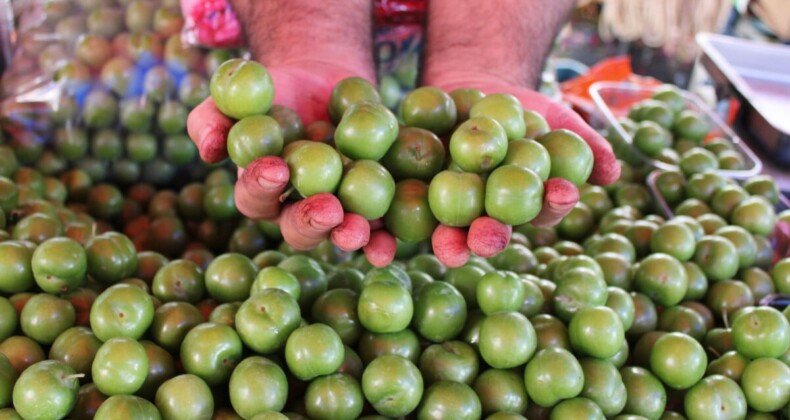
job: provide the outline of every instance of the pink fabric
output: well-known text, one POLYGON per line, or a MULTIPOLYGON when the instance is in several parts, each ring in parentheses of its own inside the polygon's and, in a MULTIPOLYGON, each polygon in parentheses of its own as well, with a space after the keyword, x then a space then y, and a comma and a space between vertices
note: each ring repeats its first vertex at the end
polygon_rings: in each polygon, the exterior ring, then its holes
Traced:
POLYGON ((187 39, 202 46, 213 48, 231 48, 243 46, 244 42, 242 30, 237 18, 229 3, 225 0, 181 0, 182 13, 185 18, 184 32, 187 39))

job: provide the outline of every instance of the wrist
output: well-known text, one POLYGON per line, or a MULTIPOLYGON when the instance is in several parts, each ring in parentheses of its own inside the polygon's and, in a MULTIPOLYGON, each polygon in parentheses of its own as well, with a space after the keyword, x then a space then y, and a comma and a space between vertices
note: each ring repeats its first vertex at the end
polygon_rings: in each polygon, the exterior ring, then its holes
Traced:
POLYGON ((506 74, 482 69, 477 70, 473 69, 468 69, 458 70, 459 67, 453 66, 440 66, 432 67, 426 66, 422 76, 422 84, 428 86, 434 86, 439 87, 448 92, 455 89, 464 88, 470 88, 479 89, 488 94, 493 93, 490 89, 497 86, 520 87, 533 89, 532 85, 528 82, 526 77, 506 74))
POLYGON ((374 84, 376 83, 376 76, 372 60, 363 56, 354 56, 353 50, 346 53, 329 53, 325 50, 309 53, 305 51, 290 51, 284 54, 255 51, 251 49, 252 58, 268 67, 283 68, 322 69, 332 69, 333 73, 344 74, 348 77, 356 76, 364 78, 374 84))
POLYGON ((371 39, 371 2, 367 0, 346 0, 342 2, 315 2, 311 0, 229 0, 237 14, 244 30, 248 47, 253 58, 267 66, 290 67, 305 63, 320 63, 321 67, 349 69, 363 77, 374 80, 375 76, 371 39))

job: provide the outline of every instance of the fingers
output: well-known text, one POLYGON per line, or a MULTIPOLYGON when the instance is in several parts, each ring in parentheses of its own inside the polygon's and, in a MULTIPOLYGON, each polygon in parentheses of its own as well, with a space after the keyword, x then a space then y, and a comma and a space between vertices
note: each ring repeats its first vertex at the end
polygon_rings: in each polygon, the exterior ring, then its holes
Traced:
POLYGON ((470 226, 468 231, 467 244, 471 252, 481 257, 487 258, 496 255, 506 247, 510 240, 512 232, 512 226, 504 224, 490 217, 483 216, 474 220, 470 226))
POLYGON ((433 251, 438 260, 448 267, 451 268, 463 266, 468 261, 471 252, 467 244, 467 232, 465 228, 452 227, 441 224, 434 230, 431 238, 433 251))
POLYGON ((202 160, 209 163, 215 163, 226 159, 228 156, 226 148, 226 139, 229 131, 233 125, 234 121, 220 112, 217 108, 212 98, 209 97, 191 111, 188 116, 187 123, 187 131, 189 136, 197 146, 202 160))
POLYGON ((246 169, 239 171, 239 178, 235 186, 234 193, 236 206, 241 213, 252 219, 273 219, 277 217, 281 208, 280 196, 286 189, 289 179, 289 170, 284 160, 277 156, 265 156, 254 161, 248 165, 246 169))
POLYGON ((296 250, 309 250, 315 247, 329 235, 332 230, 343 222, 344 214, 340 201, 333 195, 329 193, 320 193, 284 207, 280 216, 280 229, 284 240, 296 250))
POLYGON ((397 248, 397 244, 394 236, 384 229, 381 229, 371 232, 369 242, 363 248, 364 253, 368 261, 375 267, 381 268, 386 266, 391 263, 394 259, 397 248))
POLYGON ((614 182, 620 177, 620 165, 618 164, 610 143, 591 127, 575 112, 571 109, 561 104, 552 101, 544 114, 551 129, 568 129, 580 135, 587 143, 591 149, 594 157, 594 166, 588 182, 598 185, 606 185, 614 182))
POLYGON ((355 251, 368 244, 371 234, 371 227, 369 222, 363 217, 354 213, 345 213, 343 222, 331 231, 330 238, 333 244, 344 251, 350 252, 355 251))
POLYGON ((529 223, 539 227, 548 227, 556 225, 564 216, 568 214, 579 200, 579 189, 572 183, 562 178, 550 178, 544 184, 544 202, 540 212, 537 217, 529 223))

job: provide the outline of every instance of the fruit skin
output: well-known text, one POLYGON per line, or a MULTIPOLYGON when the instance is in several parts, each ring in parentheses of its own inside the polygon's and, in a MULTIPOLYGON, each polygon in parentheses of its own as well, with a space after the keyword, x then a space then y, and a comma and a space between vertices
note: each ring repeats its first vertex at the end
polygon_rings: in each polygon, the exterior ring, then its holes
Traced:
POLYGON ((162 418, 155 405, 147 400, 137 396, 129 395, 116 395, 110 397, 102 403, 96 411, 94 419, 99 420, 107 420, 119 418, 127 419, 138 418, 142 419, 159 420, 162 418))
POLYGON ((342 341, 338 335, 331 327, 319 323, 296 329, 287 339, 285 349, 285 357, 288 368, 293 375, 302 380, 310 380, 318 376, 327 375, 336 371, 342 363, 344 358, 344 349, 342 341))
POLYGON ((491 315, 499 311, 515 311, 520 309, 525 297, 525 293, 524 286, 520 278, 501 272, 490 272, 483 276, 479 281, 477 285, 477 301, 480 308, 485 315, 491 315))
POLYGON ((676 259, 666 254, 656 253, 645 258, 641 261, 637 270, 634 276, 634 283, 637 290, 647 295, 657 303, 666 306, 672 306, 681 302, 688 288, 688 281, 685 269, 681 263, 676 259))
POLYGON ((767 357, 778 358, 785 354, 790 346, 790 323, 784 315, 773 307, 765 306, 750 309, 736 316, 731 326, 733 342, 736 350, 745 357, 752 359, 767 357))
POLYGON ((687 391, 684 397, 684 408, 689 419, 738 419, 745 418, 747 411, 747 405, 746 398, 738 384, 731 379, 721 375, 712 375, 703 379, 697 384, 687 391))
POLYGON ((543 183, 539 176, 531 170, 514 165, 502 165, 493 170, 489 175, 486 181, 485 194, 485 211, 491 217, 505 224, 514 226, 523 224, 535 218, 543 207, 543 198, 544 190, 543 183))
POLYGON ((396 180, 415 179, 427 182, 444 167, 446 155, 445 147, 441 140, 434 134, 427 130, 414 127, 403 127, 399 129, 398 136, 381 161, 396 180))
POLYGON ((248 116, 267 114, 272 104, 274 96, 274 89, 273 82, 266 68, 262 65, 254 61, 237 58, 229 60, 220 65, 212 76, 210 82, 210 90, 211 96, 220 111, 224 114, 235 119, 241 119, 248 116))
POLYGON ((626 404, 627 392, 621 376, 616 367, 611 363, 607 361, 590 358, 580 359, 580 364, 583 370, 584 376, 584 388, 580 396, 591 400, 597 404, 606 416, 613 416, 620 413, 626 404))
POLYGON ((637 129, 633 135, 633 144, 642 153, 649 157, 655 158, 665 149, 671 145, 671 136, 665 129, 658 124, 652 121, 644 121, 639 124, 637 129))
POLYGON ((256 267, 249 258, 242 254, 236 253, 225 253, 212 261, 205 270, 205 284, 208 294, 213 298, 221 302, 230 302, 246 300, 249 296, 251 288, 255 280, 258 271, 256 267))
POLYGON ((423 379, 417 367, 407 359, 396 355, 385 355, 377 358, 367 365, 362 375, 362 390, 366 399, 379 414, 389 417, 399 417, 408 415, 418 406, 423 394, 423 379))
POLYGON ((712 235, 707 235, 698 241, 693 260, 703 271, 710 281, 730 280, 737 273, 739 262, 737 250, 733 244, 727 239, 723 237, 712 235))
POLYGON ((551 166, 549 178, 553 178, 558 177, 566 179, 578 186, 586 182, 592 172, 594 159, 591 149, 583 139, 576 134, 568 130, 561 129, 551 131, 536 139, 539 142, 547 149, 551 158, 551 166))
POLYGON ((216 385, 227 381, 242 356, 242 342, 235 330, 225 325, 209 322, 198 325, 188 332, 181 345, 180 358, 186 373, 194 374, 202 379, 210 386, 216 385))
POLYGON ((653 253, 664 253, 672 256, 682 262, 687 261, 694 255, 695 249, 695 240, 693 232, 689 227, 684 224, 675 222, 676 223, 666 223, 658 228, 653 234, 650 239, 650 248, 653 253))
POLYGON ((732 350, 724 353, 717 359, 711 362, 708 367, 706 373, 709 376, 713 374, 719 374, 729 378, 736 382, 740 382, 743 371, 750 360, 745 357, 734 350, 732 350))
POLYGON ((430 86, 423 86, 412 91, 404 97, 400 105, 401 116, 404 122, 407 126, 420 128, 428 130, 438 135, 442 135, 450 131, 456 123, 458 113, 455 103, 450 95, 438 88, 430 86))
POLYGON ((307 414, 313 419, 320 420, 341 420, 358 418, 362 411, 364 399, 361 387, 356 379, 346 374, 338 373, 317 378, 310 383, 305 393, 305 402, 307 414))
POLYGON ((14 387, 13 396, 13 404, 18 413, 26 419, 54 419, 65 418, 74 406, 79 386, 79 378, 75 375, 75 371, 63 362, 47 360, 36 363, 27 368, 18 378, 14 387))
POLYGON ((288 394, 288 381, 284 372, 280 366, 268 359, 260 356, 251 356, 246 358, 237 365, 230 377, 229 388, 231 405, 235 411, 245 418, 251 418, 260 413, 271 411, 279 412, 284 408, 288 394))
POLYGON ((129 337, 137 340, 145 333, 153 321, 154 309, 152 298, 144 290, 131 285, 120 283, 107 289, 97 297, 90 309, 90 327, 100 340, 105 341, 115 337, 129 337))
POLYGON ((11 294, 25 291, 32 287, 35 283, 34 276, 31 266, 31 258, 34 251, 17 242, 2 242, 0 245, 0 253, 5 256, 0 262, 0 292, 11 294))
POLYGON ((480 99, 470 108, 469 113, 470 118, 474 118, 480 116, 485 116, 496 120, 504 129, 510 141, 523 138, 527 135, 527 130, 523 107, 520 101, 512 95, 503 93, 494 93, 480 99))
POLYGON ((501 165, 512 164, 530 169, 538 175, 542 181, 546 181, 549 177, 551 160, 548 152, 542 144, 532 139, 518 139, 509 142, 507 153, 501 165))
POLYGON ((489 414, 500 411, 508 412, 523 413, 527 407, 528 403, 528 398, 523 379, 520 374, 512 370, 508 370, 488 369, 480 374, 475 380, 473 387, 481 402, 482 410, 484 414, 489 414))
POLYGON ((342 154, 354 160, 364 159, 377 161, 383 157, 395 141, 398 134, 398 125, 396 117, 385 107, 381 103, 362 102, 348 107, 335 131, 335 145, 342 154))
POLYGON ((18 375, 14 368, 4 354, 0 353, 0 407, 8 407, 12 405, 12 398, 14 385, 18 378, 18 375))
POLYGON ((482 215, 484 204, 484 185, 481 177, 477 174, 458 172, 447 170, 441 172, 435 176, 429 186, 428 193, 428 200, 431 210, 438 221, 446 226, 461 227, 469 226, 473 220, 482 215))
POLYGON ((476 173, 482 173, 487 172, 498 166, 506 156, 508 147, 507 136, 503 128, 493 119, 481 116, 471 118, 460 125, 452 134, 449 145, 449 150, 452 162, 464 171, 476 173))
POLYGON ((625 341, 625 335, 622 323, 616 312, 608 307, 603 306, 583 308, 572 317, 568 328, 571 344, 578 352, 602 359, 607 359, 614 356, 620 349, 625 341))
POLYGON ((470 420, 481 418, 481 403, 478 396, 469 385, 461 383, 449 381, 439 381, 427 388, 417 412, 417 419, 440 418, 449 418, 461 420, 469 419, 470 420))
POLYGON ((395 194, 396 184, 391 174, 378 162, 367 160, 358 160, 349 167, 339 184, 338 197, 345 211, 358 214, 369 220, 373 220, 383 217, 390 207, 395 194))
POLYGON ((429 187, 426 183, 413 179, 407 179, 396 183, 395 192, 391 204, 384 217, 384 221, 387 228, 396 238, 406 242, 419 242, 430 238, 438 222, 431 211, 428 196, 429 187))
POLYGON ((751 361, 745 368, 741 377, 741 388, 745 395, 749 408, 762 412, 772 412, 784 407, 790 400, 790 367, 775 358, 760 358, 751 361))
POLYGON ((334 193, 340 183, 342 176, 342 161, 340 155, 330 146, 324 143, 309 142, 298 147, 286 155, 285 160, 290 171, 290 177, 292 185, 303 197, 307 197, 324 192, 334 193))
POLYGON ((83 247, 74 240, 63 237, 56 237, 48 240, 39 245, 33 253, 31 265, 36 282, 44 292, 53 294, 64 293, 82 284, 87 273, 87 255, 83 247))
POLYGON ((776 262, 771 273, 772 280, 776 288, 779 293, 790 293, 790 258, 784 258, 776 262))
POLYGON ((299 326, 301 319, 300 311, 297 301, 289 294, 279 289, 266 289, 254 295, 242 303, 235 314, 235 327, 242 341, 251 349, 260 354, 267 354, 282 348, 290 334, 299 326))
POLYGON ((649 370, 639 367, 632 366, 621 369, 621 375, 627 391, 627 401, 622 413, 639 415, 652 420, 658 420, 664 411, 667 401, 667 396, 666 391, 663 385, 649 370))
POLYGON ((713 234, 722 236, 731 241, 736 248, 739 258, 739 269, 746 269, 755 265, 757 257, 757 245, 753 235, 740 226, 723 226, 717 229, 713 234))
POLYGON ((422 337, 434 342, 445 342, 454 338, 461 332, 467 317, 467 304, 458 290, 447 282, 431 282, 420 289, 414 299, 414 305, 413 326, 422 337))
POLYGON ((602 410, 596 403, 586 398, 577 397, 570 399, 564 400, 559 403, 553 408, 550 416, 550 420, 560 420, 574 418, 603 419, 604 417, 602 410))
POLYGON ((191 418, 210 418, 214 411, 214 399, 210 389, 200 378, 194 375, 186 374, 182 374, 166 381, 158 388, 155 398, 156 405, 162 414, 163 419, 168 420, 186 417, 191 418))
POLYGON ((145 380, 149 370, 149 360, 143 345, 133 339, 125 337, 115 337, 103 343, 97 352, 91 369, 93 380, 99 390, 106 395, 132 394, 139 390, 145 380))
POLYGON ((377 89, 368 80, 358 77, 351 77, 342 80, 335 85, 331 93, 327 111, 333 123, 337 124, 348 108, 357 103, 368 101, 368 102, 381 103, 381 98, 377 89))
POLYGON ((404 286, 392 280, 376 281, 365 286, 360 294, 357 310, 360 322, 367 330, 377 333, 389 333, 401 331, 407 327, 412 320, 414 308, 412 297, 404 286))
POLYGON ((150 287, 153 295, 164 302, 181 301, 196 303, 203 297, 205 290, 203 272, 198 265, 191 261, 183 259, 177 259, 169 262, 159 269, 154 276, 153 280, 150 287))
MULTIPOLYGON (((356 311, 359 293, 349 288, 341 287, 343 288, 332 288, 324 293, 316 300, 312 306, 312 317, 315 322, 319 322, 330 326, 337 332, 344 344, 349 345, 354 345, 358 340, 362 331, 356 311)), ((297 305, 296 310, 300 310, 297 305)))
POLYGON ((455 103, 458 115, 458 121, 464 121, 468 119, 470 110, 473 105, 481 99, 485 97, 485 95, 482 91, 475 89, 463 88, 459 88, 448 93, 455 103))
POLYGON ((76 319, 76 313, 74 307, 69 301, 45 293, 41 293, 32 296, 23 307, 19 315, 19 322, 23 333, 29 337, 44 345, 49 345, 64 331, 74 326, 76 319))
POLYGON ((533 355, 537 347, 537 338, 534 328, 529 320, 519 312, 511 311, 504 311, 494 313, 484 318, 480 326, 478 349, 482 358, 493 368, 502 369, 512 368, 526 363, 533 355))
POLYGON ((279 155, 282 150, 284 142, 281 128, 274 118, 264 115, 254 115, 242 119, 234 124, 228 133, 227 143, 228 155, 237 166, 244 168, 256 159, 268 155, 279 155))
POLYGON ((479 355, 472 345, 462 341, 455 340, 432 344, 423 350, 419 357, 419 368, 426 385, 442 380, 460 382, 470 385, 477 378, 479 369, 479 355))
POLYGON ((366 364, 379 357, 385 355, 398 355, 408 359, 413 363, 417 363, 420 356, 420 341, 416 334, 410 329, 406 329, 395 333, 388 333, 380 334, 365 332, 361 335, 358 346, 358 355, 362 363, 366 364))
POLYGON ((743 227, 753 234, 767 236, 771 234, 776 223, 776 216, 774 208, 767 199, 761 196, 752 196, 745 199, 734 208, 730 216, 730 223, 743 227))
POLYGON ((650 366, 652 371, 668 386, 675 389, 687 389, 695 384, 704 376, 707 365, 707 356, 702 346, 694 339, 684 333, 669 333, 662 336, 655 342, 650 355, 650 366))
POLYGON ((622 288, 614 286, 609 286, 607 289, 607 297, 606 306, 614 310, 620 319, 623 327, 624 331, 628 331, 634 322, 635 314, 635 306, 632 297, 622 288))
POLYGON ((710 129, 708 122, 698 113, 692 110, 682 110, 677 116, 673 124, 672 129, 677 136, 691 140, 700 143, 710 129))
POLYGON ((132 276, 137 268, 137 252, 133 243, 127 236, 117 232, 107 232, 92 238, 85 247, 88 265, 88 274, 95 279, 106 284, 111 284, 132 276))
POLYGON ((562 400, 578 396, 583 391, 584 381, 584 376, 582 368, 577 359, 569 351, 559 348, 548 348, 540 351, 527 363, 524 375, 526 388, 530 398, 533 402, 545 407, 550 407, 562 400))
POLYGON ((602 275, 600 275, 591 269, 584 267, 577 267, 569 270, 556 279, 557 286, 552 296, 552 301, 555 315, 564 321, 569 322, 574 314, 585 307, 597 306, 605 304, 608 296, 607 287, 602 275))

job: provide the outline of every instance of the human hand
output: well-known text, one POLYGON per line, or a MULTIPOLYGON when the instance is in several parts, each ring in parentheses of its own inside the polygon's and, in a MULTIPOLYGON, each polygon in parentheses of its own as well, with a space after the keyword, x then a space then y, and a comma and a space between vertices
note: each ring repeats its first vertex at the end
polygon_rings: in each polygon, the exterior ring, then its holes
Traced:
MULTIPOLYGON (((426 81, 426 85, 436 86, 448 93, 458 88, 471 88, 478 89, 486 94, 501 93, 511 94, 520 100, 525 110, 532 110, 544 116, 551 129, 568 129, 580 135, 591 148, 594 159, 593 169, 588 182, 600 185, 605 185, 616 181, 620 174, 620 167, 609 143, 585 122, 581 117, 568 107, 556 102, 537 92, 487 74, 439 74, 426 81)), ((512 228, 488 217, 481 217, 473 222, 468 229, 451 227, 440 225, 435 231, 432 238, 433 249, 438 259, 450 267, 463 265, 471 253, 486 257, 492 256, 501 251, 509 242, 512 228)), ((543 206, 539 214, 530 223, 537 226, 554 226, 569 213, 579 200, 579 191, 576 185, 562 178, 550 178, 544 184, 544 193, 543 206)))
MULTIPOLYGON (((357 250, 365 245, 365 252, 372 264, 379 266, 388 264, 395 255, 395 240, 380 233, 373 235, 377 240, 371 241, 371 227, 367 220, 353 213, 344 213, 341 203, 334 195, 326 193, 319 194, 285 205, 281 198, 286 191, 290 177, 289 169, 283 159, 278 156, 265 156, 238 170, 238 180, 234 190, 236 206, 242 214, 253 219, 266 219, 278 223, 285 241, 296 249, 305 250, 313 248, 326 238, 330 238, 335 245, 347 251, 357 250)), ((354 70, 338 64, 316 61, 301 61, 282 65, 267 67, 274 83, 275 94, 274 104, 285 106, 295 111, 306 125, 315 121, 328 121, 327 107, 333 88, 340 80, 357 75, 354 70)), ((209 163, 220 162, 228 157, 226 141, 230 129, 235 121, 220 112, 210 97, 190 112, 187 124, 188 133, 196 144, 202 159, 209 163)))

